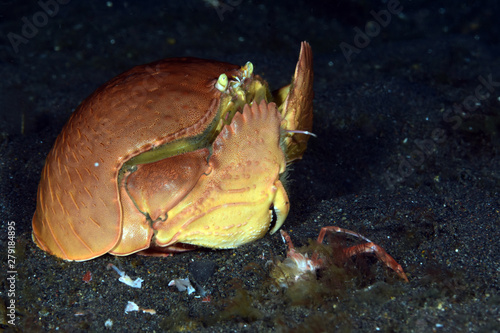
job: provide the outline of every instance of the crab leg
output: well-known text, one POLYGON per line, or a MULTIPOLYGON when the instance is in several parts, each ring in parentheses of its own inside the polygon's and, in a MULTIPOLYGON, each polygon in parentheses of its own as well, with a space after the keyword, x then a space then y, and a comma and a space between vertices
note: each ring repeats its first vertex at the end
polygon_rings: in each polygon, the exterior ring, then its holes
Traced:
MULTIPOLYGON (((280 230, 283 240, 288 246, 287 258, 289 258, 293 260, 301 273, 301 274, 307 271, 314 271, 322 267, 323 263, 322 259, 315 258, 318 256, 314 255, 310 260, 307 256, 297 252, 296 251, 292 241, 288 233, 282 230, 280 230)), ((297 279, 299 275, 294 278, 297 279)))
POLYGON ((295 253, 295 248, 293 243, 289 235, 286 231, 280 230, 280 232, 284 242, 287 244, 288 248, 288 255, 295 253))
POLYGON ((372 253, 376 255, 378 259, 384 263, 388 267, 395 271, 401 278, 408 282, 408 279, 401 265, 397 263, 395 259, 390 256, 383 248, 356 232, 334 226, 330 226, 322 228, 318 237, 317 242, 321 244, 327 232, 348 234, 362 239, 368 242, 366 243, 352 246, 348 248, 341 250, 348 258, 359 254, 366 253, 372 253))

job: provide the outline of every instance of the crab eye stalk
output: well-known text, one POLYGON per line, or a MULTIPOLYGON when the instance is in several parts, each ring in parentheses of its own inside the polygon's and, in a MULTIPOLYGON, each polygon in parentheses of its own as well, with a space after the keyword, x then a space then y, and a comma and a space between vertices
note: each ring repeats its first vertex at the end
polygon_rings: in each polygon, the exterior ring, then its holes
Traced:
POLYGON ((223 74, 220 75, 215 85, 215 88, 222 92, 223 92, 227 89, 228 83, 228 79, 227 75, 223 73, 223 74))
POLYGON ((241 70, 243 74, 243 78, 249 78, 253 73, 253 65, 249 60, 241 69, 241 70))

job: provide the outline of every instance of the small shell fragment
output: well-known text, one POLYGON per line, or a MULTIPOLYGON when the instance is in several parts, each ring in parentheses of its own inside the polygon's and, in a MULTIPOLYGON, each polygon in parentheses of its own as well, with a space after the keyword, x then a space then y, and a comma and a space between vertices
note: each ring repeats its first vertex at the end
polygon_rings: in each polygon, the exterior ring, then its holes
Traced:
POLYGON ((133 288, 138 288, 139 290, 142 286, 142 282, 145 281, 140 278, 133 280, 127 275, 123 275, 125 276, 121 276, 118 280, 123 283, 128 285, 133 288))
POLYGON ((157 312, 153 309, 141 309, 143 313, 148 313, 152 315, 155 315, 156 313, 157 312))
POLYGON ((178 291, 186 291, 186 289, 189 296, 191 294, 196 291, 195 290, 190 281, 189 278, 184 278, 186 279, 175 279, 170 281, 168 285, 169 286, 173 286, 175 285, 177 287, 178 291))
POLYGON ((144 282, 144 280, 140 278, 133 280, 123 271, 122 271, 112 264, 108 264, 108 269, 113 268, 120 276, 119 281, 130 286, 131 287, 140 289, 142 286, 142 282, 144 282))
POLYGON ((92 281, 92 275, 90 271, 88 271, 83 275, 82 280, 83 282, 88 283, 91 281, 92 281))
POLYGON ((114 322, 110 319, 107 319, 104 325, 106 329, 112 329, 113 323, 114 322))
POLYGON ((144 309, 139 307, 136 303, 130 301, 129 300, 125 309, 125 313, 128 314, 128 312, 139 311, 139 310, 143 312, 144 313, 148 313, 155 316, 156 312, 154 309, 144 309))
POLYGON ((128 312, 139 311, 139 306, 135 303, 130 301, 129 300, 125 309, 125 313, 128 314, 128 312))

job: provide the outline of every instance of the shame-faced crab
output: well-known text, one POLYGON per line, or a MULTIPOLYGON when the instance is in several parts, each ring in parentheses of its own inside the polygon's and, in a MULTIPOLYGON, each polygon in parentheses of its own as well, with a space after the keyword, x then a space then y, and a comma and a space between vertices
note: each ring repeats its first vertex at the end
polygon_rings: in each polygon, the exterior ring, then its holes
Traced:
POLYGON ((112 79, 83 101, 67 122, 47 157, 38 189, 36 210, 33 219, 33 239, 41 249, 66 260, 84 261, 106 254, 126 255, 141 251, 158 254, 171 251, 182 251, 194 246, 217 248, 233 248, 262 237, 270 228, 273 234, 282 225, 289 211, 288 197, 280 179, 289 163, 303 156, 312 126, 313 73, 311 47, 303 41, 292 83, 272 94, 264 80, 253 73, 253 65, 249 63, 242 67, 222 62, 192 58, 174 58, 136 67, 112 79), (273 211, 276 217, 272 226, 273 211))

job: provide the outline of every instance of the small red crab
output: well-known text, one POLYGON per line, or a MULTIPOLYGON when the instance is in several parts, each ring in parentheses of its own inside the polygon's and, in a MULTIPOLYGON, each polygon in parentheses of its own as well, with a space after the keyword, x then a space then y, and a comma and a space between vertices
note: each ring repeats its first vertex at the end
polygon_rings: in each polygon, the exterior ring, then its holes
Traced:
MULTIPOLYGON (((287 258, 282 263, 278 263, 281 273, 281 278, 277 279, 279 284, 286 287, 288 282, 294 282, 300 280, 306 274, 310 272, 314 273, 320 268, 324 266, 323 259, 319 258, 319 254, 315 251, 310 259, 307 254, 303 254, 296 251, 290 237, 287 232, 280 230, 283 240, 288 246, 287 258)), ((364 240, 366 243, 352 246, 341 250, 343 255, 348 258, 364 253, 374 253, 380 261, 393 270, 404 280, 408 283, 408 279, 402 267, 381 247, 365 237, 355 232, 334 226, 322 227, 317 240, 318 245, 322 243, 327 232, 340 233, 351 235, 364 240)))

